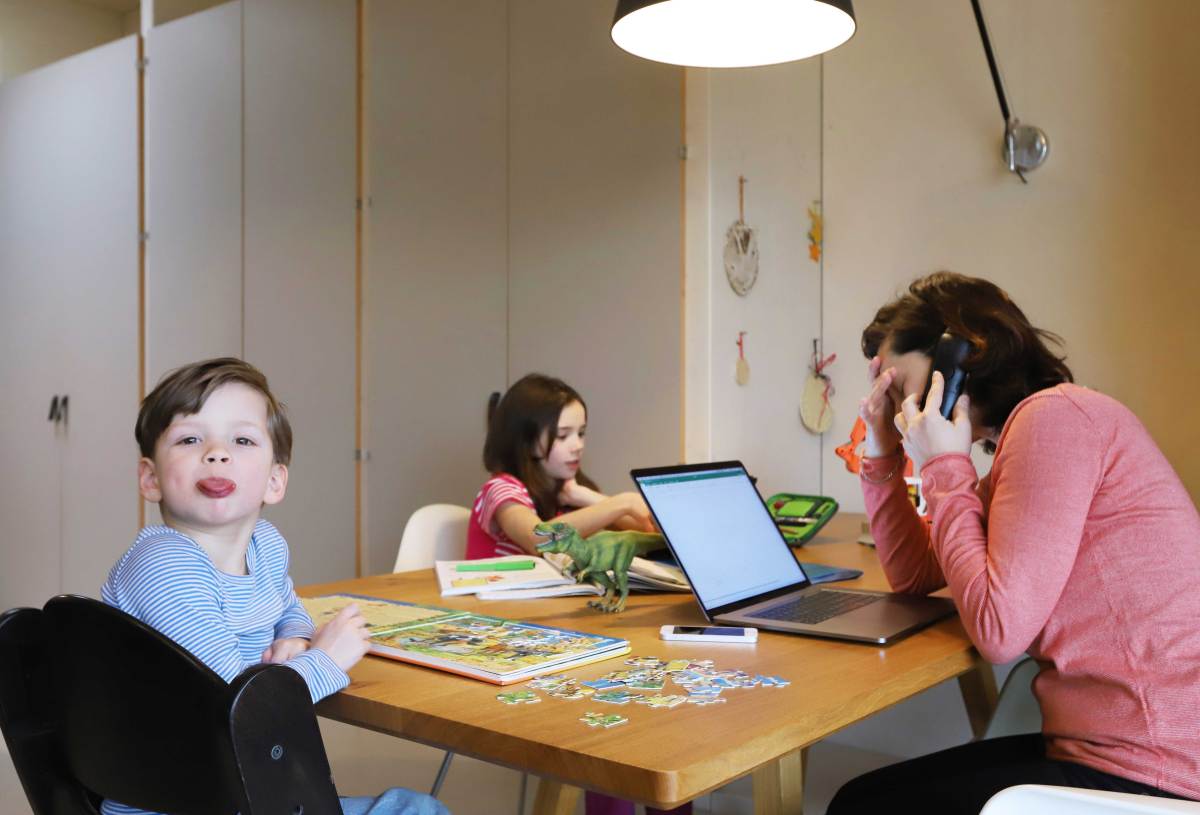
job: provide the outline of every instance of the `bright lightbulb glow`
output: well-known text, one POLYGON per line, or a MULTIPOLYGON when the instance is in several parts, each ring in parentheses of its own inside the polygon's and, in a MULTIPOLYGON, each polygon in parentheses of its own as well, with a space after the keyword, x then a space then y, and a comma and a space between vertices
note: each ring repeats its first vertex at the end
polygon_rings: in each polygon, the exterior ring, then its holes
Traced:
POLYGON ((818 0, 664 0, 631 12, 614 24, 611 37, 619 47, 639 57, 670 64, 700 67, 745 67, 774 64, 806 58, 832 49, 848 40, 856 29, 855 20, 840 9, 818 0))

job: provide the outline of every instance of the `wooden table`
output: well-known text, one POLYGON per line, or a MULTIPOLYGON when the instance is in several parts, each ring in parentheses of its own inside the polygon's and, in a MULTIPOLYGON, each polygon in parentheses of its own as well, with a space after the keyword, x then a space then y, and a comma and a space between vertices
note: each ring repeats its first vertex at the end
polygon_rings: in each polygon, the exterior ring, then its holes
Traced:
MULTIPOLYGON (((439 747, 535 774, 541 778, 535 808, 537 815, 572 812, 582 787, 665 808, 690 800, 752 772, 756 813, 800 813, 806 748, 822 738, 950 678, 958 677, 973 729, 978 736, 994 708, 996 691, 991 667, 980 659, 955 617, 885 648, 761 631, 758 645, 713 645, 660 641, 658 631, 661 624, 704 624, 703 617, 691 594, 634 594, 622 614, 605 615, 587 608, 583 597, 485 603, 472 597, 441 598, 431 569, 305 587, 300 594, 357 593, 473 611, 626 638, 637 656, 712 658, 718 667, 787 678, 789 687, 727 690, 725 704, 657 710, 631 704, 620 708, 546 697, 536 706, 500 704, 495 698, 498 686, 377 657, 368 657, 351 671, 352 685, 318 704, 317 713, 328 718, 439 747), (578 720, 586 709, 625 714, 630 722, 609 730, 589 728, 578 720)), ((862 569, 865 577, 842 585, 887 589, 874 549, 855 543, 864 516, 844 513, 797 553, 800 560, 862 569)), ((574 669, 568 675, 590 680, 622 667, 620 658, 574 669)))

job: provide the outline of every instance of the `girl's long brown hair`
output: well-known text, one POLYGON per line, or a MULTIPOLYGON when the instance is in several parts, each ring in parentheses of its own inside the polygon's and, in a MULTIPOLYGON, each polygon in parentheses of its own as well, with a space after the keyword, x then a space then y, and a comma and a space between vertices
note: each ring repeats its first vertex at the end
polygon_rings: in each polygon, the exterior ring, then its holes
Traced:
MULTIPOLYGON (((546 472, 541 462, 544 443, 546 455, 555 441, 559 419, 563 408, 573 402, 579 402, 584 408, 586 418, 586 404, 578 393, 562 380, 531 372, 511 386, 502 398, 498 392, 490 395, 487 412, 487 434, 483 452, 483 465, 492 474, 506 473, 515 477, 526 486, 534 502, 538 516, 546 521, 559 513, 558 495, 563 485, 563 480, 553 478, 546 472)), ((598 489, 595 483, 580 470, 575 478, 578 483, 592 489, 598 489)))
MULTIPOLYGON (((894 355, 916 350, 930 356, 941 334, 947 331, 969 341, 972 349, 963 366, 967 374, 965 389, 984 426, 1000 430, 1017 404, 1034 392, 1074 379, 1063 358, 1052 352, 1046 343, 1063 346, 1060 336, 1034 326, 1005 292, 990 281, 942 271, 915 280, 903 295, 880 308, 862 335, 862 351, 870 360, 887 344, 894 355)), ((994 453, 994 444, 985 441, 985 450, 994 453)))

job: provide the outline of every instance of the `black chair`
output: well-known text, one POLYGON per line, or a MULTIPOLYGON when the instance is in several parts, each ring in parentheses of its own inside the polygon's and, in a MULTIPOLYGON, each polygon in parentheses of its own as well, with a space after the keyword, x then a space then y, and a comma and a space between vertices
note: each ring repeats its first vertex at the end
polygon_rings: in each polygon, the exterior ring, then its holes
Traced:
POLYGON ((340 815, 341 809, 306 684, 296 671, 281 665, 255 665, 229 684, 174 642, 125 613, 90 598, 63 595, 50 600, 43 609, 19 608, 0 614, 0 728, 35 815, 97 815, 102 797, 169 815, 340 815))

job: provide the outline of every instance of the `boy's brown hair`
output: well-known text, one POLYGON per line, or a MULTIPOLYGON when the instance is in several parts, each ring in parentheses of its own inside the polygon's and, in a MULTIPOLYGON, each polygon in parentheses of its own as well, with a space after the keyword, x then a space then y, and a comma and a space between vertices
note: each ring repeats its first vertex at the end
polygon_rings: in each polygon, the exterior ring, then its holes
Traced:
POLYGON ((286 466, 290 463, 293 435, 284 405, 278 401, 270 391, 266 377, 253 365, 234 357, 223 357, 189 364, 169 372, 143 401, 135 424, 135 437, 143 456, 152 459, 157 441, 177 415, 191 415, 199 412, 211 394, 222 385, 235 382, 249 386, 262 394, 267 402, 267 428, 272 442, 274 462, 286 466))

